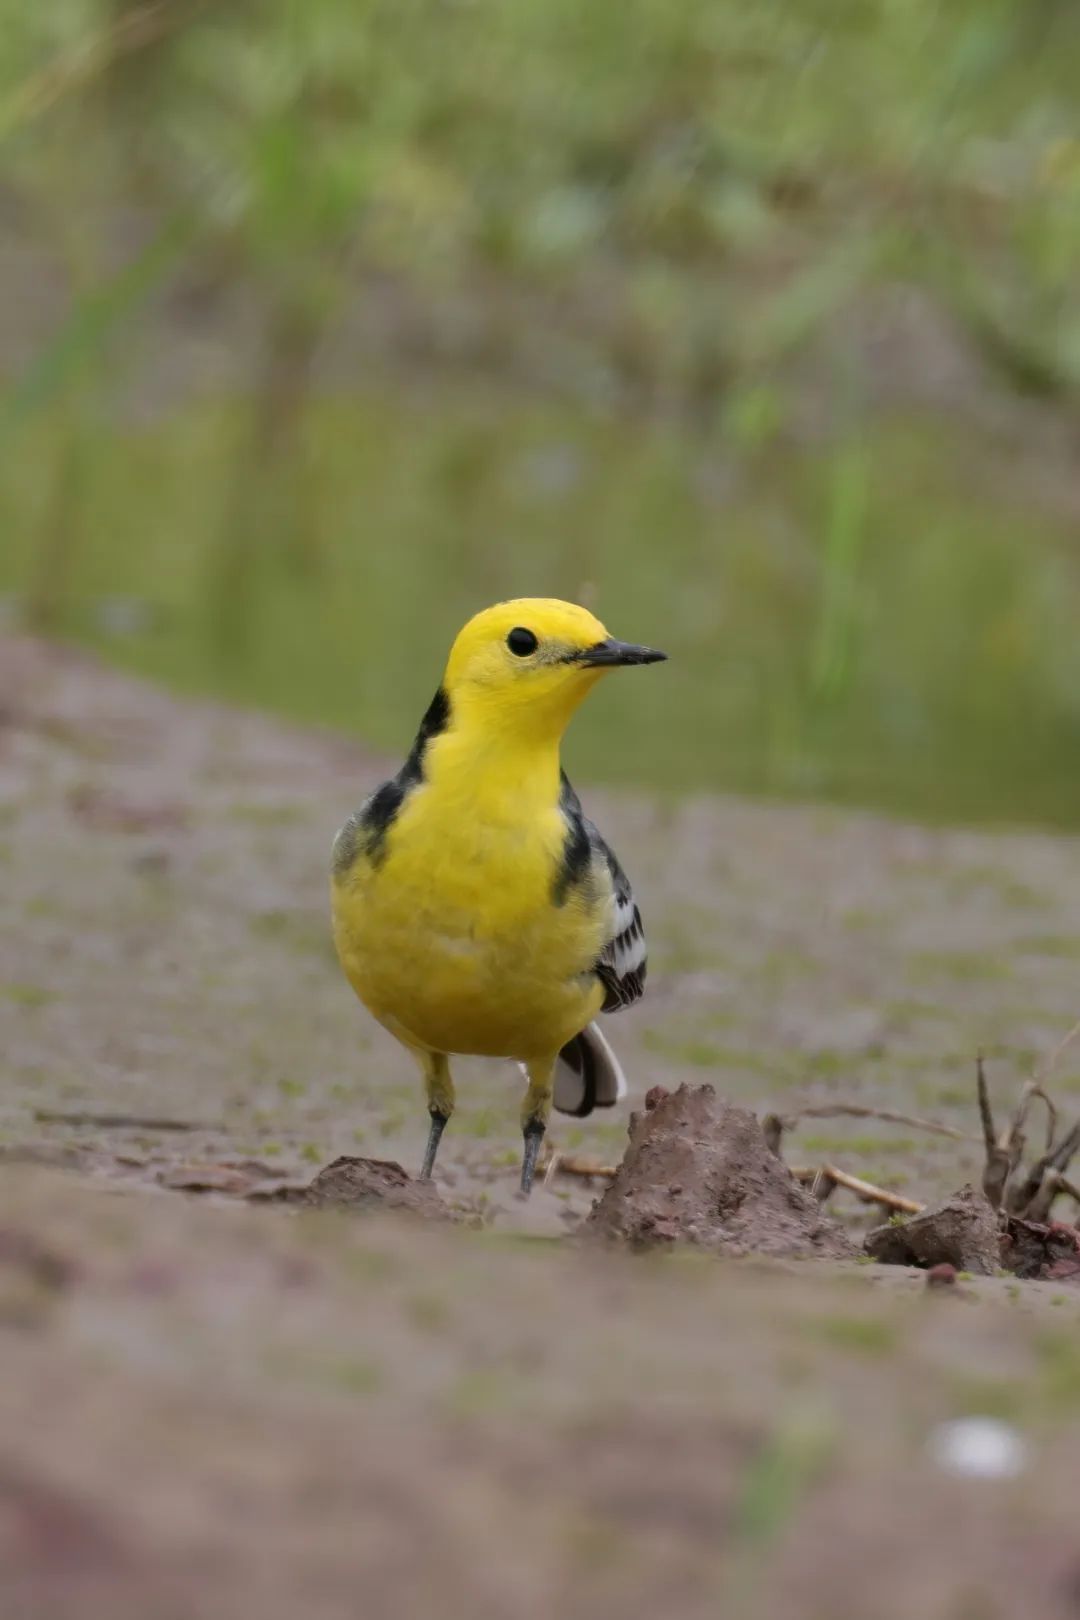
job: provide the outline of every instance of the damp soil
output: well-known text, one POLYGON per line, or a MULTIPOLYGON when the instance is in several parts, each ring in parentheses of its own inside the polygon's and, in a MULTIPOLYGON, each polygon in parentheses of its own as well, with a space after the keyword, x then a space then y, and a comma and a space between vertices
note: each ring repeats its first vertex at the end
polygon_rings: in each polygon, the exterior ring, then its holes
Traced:
POLYGON ((786 1257, 846 1258, 855 1252, 850 1238, 769 1148, 757 1116, 718 1097, 711 1086, 681 1086, 673 1093, 648 1099, 646 1109, 631 1118, 628 1146, 615 1177, 589 1215, 586 1225, 589 1235, 624 1242, 634 1249, 681 1242, 735 1256, 755 1253, 786 1257))
POLYGON ((432 1181, 412 1177, 397 1162, 353 1156, 341 1156, 323 1169, 306 1185, 280 1187, 269 1191, 257 1190, 247 1194, 254 1201, 286 1204, 295 1207, 321 1209, 336 1208, 359 1212, 376 1211, 405 1213, 426 1221, 453 1219, 432 1181))
MULTIPOLYGON (((585 794, 641 890, 652 946, 648 997, 610 1023, 638 1114, 620 1184, 557 1177, 518 1204, 517 1077, 503 1065, 460 1065, 461 1109, 445 1136, 435 1186, 415 1191, 427 1122, 409 1062, 366 1019, 339 977, 328 938, 325 871, 332 831, 384 769, 350 743, 215 706, 182 703, 62 650, 0 640, 0 1438, 0 1613, 43 1620, 235 1620, 463 1612, 486 1615, 838 1617, 1080 1616, 1080 1572, 1071 1504, 1080 1434, 1080 1289, 1061 1233, 1015 1233, 1060 1267, 1049 1282, 992 1275, 928 1289, 926 1271, 844 1258, 878 1217, 836 1194, 824 1215, 763 1147, 754 1117, 841 1099, 944 1119, 966 1133, 958 1142, 866 1120, 808 1120, 783 1140, 790 1164, 830 1161, 931 1204, 981 1173, 971 1065, 980 1046, 1002 1103, 1078 1016, 1080 846, 1065 837, 930 830, 830 810, 585 794), (1028 1463, 1009 1483, 945 1474, 932 1441, 937 1425, 974 1412, 1006 1421, 1024 1436, 1028 1463), (599 1199, 590 1223, 631 1241, 567 1242, 599 1199), (610 1214, 628 1185, 645 1199, 641 1220, 610 1214), (660 1083, 672 1097, 646 1112, 645 1092, 660 1083), (388 1207, 418 1197, 437 1219, 388 1207), (691 1106, 681 1084, 715 1092, 691 1106)), ((554 1126, 558 1149, 614 1164, 626 1148, 628 1113, 554 1126)), ((1054 1092, 1066 1114, 1080 1088, 1065 1059, 1054 1092)))
POLYGON ((903 1221, 894 1220, 876 1227, 867 1236, 864 1249, 873 1259, 884 1264, 918 1266, 929 1269, 946 1266, 980 1275, 992 1275, 1003 1267, 1003 1234, 1000 1221, 980 1190, 967 1185, 950 1197, 903 1221))

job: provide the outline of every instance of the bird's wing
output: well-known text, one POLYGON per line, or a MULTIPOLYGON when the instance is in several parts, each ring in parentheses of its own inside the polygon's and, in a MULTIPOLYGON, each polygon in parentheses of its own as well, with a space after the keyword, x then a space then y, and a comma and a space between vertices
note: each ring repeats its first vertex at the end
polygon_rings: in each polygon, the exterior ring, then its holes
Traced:
POLYGON ((643 922, 630 883, 617 858, 594 826, 589 823, 597 852, 606 863, 613 884, 615 905, 612 933, 601 953, 596 970, 605 988, 604 1012, 614 1011, 639 999, 644 991, 647 968, 647 953, 643 922))
POLYGON ((564 774, 560 805, 569 828, 561 884, 564 890, 590 876, 595 883, 610 887, 614 903, 610 930, 594 969, 606 990, 601 1011, 611 1012, 633 1003, 643 995, 647 969, 647 954, 643 922, 631 885, 616 856, 595 825, 585 816, 576 793, 564 774))

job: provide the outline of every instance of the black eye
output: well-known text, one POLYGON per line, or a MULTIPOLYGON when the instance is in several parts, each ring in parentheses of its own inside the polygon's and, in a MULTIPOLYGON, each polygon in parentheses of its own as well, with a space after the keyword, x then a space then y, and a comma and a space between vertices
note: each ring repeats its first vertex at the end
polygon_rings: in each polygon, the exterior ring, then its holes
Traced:
POLYGON ((520 657, 527 657, 536 651, 538 646, 538 639, 534 633, 525 627, 515 627, 509 631, 506 639, 507 645, 511 652, 520 657))

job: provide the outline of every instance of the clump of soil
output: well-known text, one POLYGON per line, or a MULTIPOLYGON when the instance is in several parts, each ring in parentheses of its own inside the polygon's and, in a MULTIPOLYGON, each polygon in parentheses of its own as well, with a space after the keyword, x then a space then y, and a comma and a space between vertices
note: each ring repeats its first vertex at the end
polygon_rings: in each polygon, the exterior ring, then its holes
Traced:
POLYGON ((675 1093, 649 1097, 655 1106, 630 1118, 630 1144, 613 1180, 586 1220, 586 1232, 639 1247, 682 1241, 735 1255, 846 1257, 853 1252, 850 1241, 770 1149, 755 1114, 718 1098, 712 1086, 682 1086, 675 1093))
POLYGON ((992 1275, 1001 1263, 1001 1232, 998 1218, 983 1194, 970 1185, 965 1185, 957 1193, 905 1221, 893 1221, 875 1228, 865 1237, 865 1251, 880 1263, 931 1268, 946 1265, 975 1274, 992 1275))
POLYGON ((1080 1285, 1080 1234, 1075 1227, 1059 1222, 1040 1223, 1009 1215, 1002 1239, 1002 1263, 1019 1278, 1064 1281, 1080 1285))
POLYGON ((285 1187, 253 1194, 252 1201, 283 1203, 315 1208, 340 1207, 363 1211, 386 1209, 405 1210, 430 1220, 449 1220, 453 1218, 432 1182, 414 1179, 397 1162, 343 1155, 323 1168, 307 1187, 285 1187))

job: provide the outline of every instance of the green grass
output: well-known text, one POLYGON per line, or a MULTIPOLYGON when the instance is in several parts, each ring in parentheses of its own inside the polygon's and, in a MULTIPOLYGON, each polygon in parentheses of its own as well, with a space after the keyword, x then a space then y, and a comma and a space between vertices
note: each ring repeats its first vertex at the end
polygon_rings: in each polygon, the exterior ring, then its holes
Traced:
POLYGON ((962 983, 977 983, 1007 980, 1014 972, 1013 965, 1004 954, 994 951, 922 951, 913 954, 909 960, 909 967, 913 978, 929 982, 941 979, 962 983))
POLYGON ((863 1356, 882 1356, 892 1351, 897 1345, 897 1331, 891 1323, 878 1318, 833 1315, 824 1317, 815 1326, 818 1335, 828 1344, 839 1350, 850 1351, 863 1356))
POLYGON ((1068 935, 1045 934, 1028 936, 1016 941, 1015 948, 1018 953, 1028 956, 1032 955, 1065 960, 1074 960, 1080 957, 1080 936, 1068 935))
POLYGON ((835 1433, 828 1413, 804 1412, 794 1407, 778 1419, 774 1430, 747 1465, 733 1516, 735 1531, 740 1541, 764 1553, 786 1527, 801 1501, 825 1472, 835 1447, 835 1433))
POLYGON ((1044 1334, 1038 1346, 1042 1375, 1042 1391, 1051 1412, 1056 1413, 1080 1406, 1080 1357, 1072 1335, 1066 1332, 1057 1331, 1044 1334))
POLYGON ((707 1041, 650 1028, 643 1031, 642 1042, 646 1049, 678 1062, 697 1068, 750 1072, 775 1081, 780 1079, 786 1074, 786 1065, 757 1051, 721 1045, 707 1041))
POLYGON ((0 998, 22 1007, 35 1009, 48 1005, 57 999, 57 992, 38 985, 8 981, 0 983, 0 998))
POLYGON ((807 1154, 847 1154, 862 1158, 872 1155, 892 1155, 909 1157, 918 1151, 922 1145, 914 1139, 865 1134, 851 1136, 817 1134, 804 1136, 801 1146, 807 1154))

